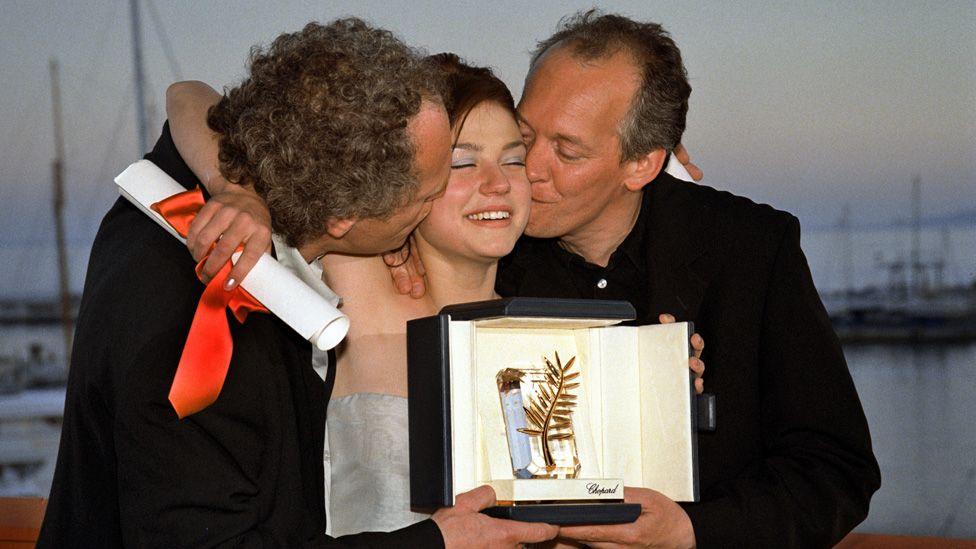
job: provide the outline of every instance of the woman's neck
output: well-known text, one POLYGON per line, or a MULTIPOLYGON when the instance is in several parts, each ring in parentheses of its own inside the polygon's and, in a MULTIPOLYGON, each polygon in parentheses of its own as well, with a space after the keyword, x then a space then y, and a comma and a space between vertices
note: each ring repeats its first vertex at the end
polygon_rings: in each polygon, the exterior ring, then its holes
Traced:
POLYGON ((428 243, 418 234, 416 238, 417 250, 424 263, 427 280, 427 292, 438 312, 442 307, 452 304, 493 299, 498 297, 494 290, 495 279, 497 270, 497 261, 478 261, 456 255, 445 255, 428 243))

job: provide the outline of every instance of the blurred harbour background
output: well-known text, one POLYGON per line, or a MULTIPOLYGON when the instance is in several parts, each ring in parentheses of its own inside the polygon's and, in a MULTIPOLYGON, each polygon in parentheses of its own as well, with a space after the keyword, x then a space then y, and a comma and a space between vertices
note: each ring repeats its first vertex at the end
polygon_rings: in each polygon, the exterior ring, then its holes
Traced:
MULTIPOLYGON (((668 4, 624 1, 600 3, 607 10, 664 23, 682 48, 694 90, 685 142, 707 175, 704 182, 795 213, 804 227, 803 244, 815 280, 838 331, 870 424, 883 479, 867 521, 857 529, 864 532, 976 538, 976 435, 971 408, 976 399, 976 58, 976 3, 968 1, 921 7, 908 2, 832 3, 801 7, 759 2, 723 7, 705 3, 668 4)), ((164 118, 163 93, 169 81, 194 77, 218 87, 238 81, 248 48, 307 22, 354 14, 396 31, 409 42, 436 51, 455 51, 474 62, 493 65, 518 97, 532 44, 552 32, 559 17, 590 5, 579 2, 546 4, 524 18, 522 3, 447 5, 432 0, 418 3, 338 2, 328 4, 243 2, 192 3, 145 0, 101 0, 82 3, 10 2, 0 36, 0 72, 7 84, 0 108, 0 495, 47 495, 60 426, 65 364, 59 293, 59 270, 51 192, 55 150, 50 59, 58 59, 63 100, 65 249, 71 309, 76 306, 95 229, 116 195, 111 178, 139 156, 133 53, 133 3, 140 9, 147 136, 151 144, 164 118)))

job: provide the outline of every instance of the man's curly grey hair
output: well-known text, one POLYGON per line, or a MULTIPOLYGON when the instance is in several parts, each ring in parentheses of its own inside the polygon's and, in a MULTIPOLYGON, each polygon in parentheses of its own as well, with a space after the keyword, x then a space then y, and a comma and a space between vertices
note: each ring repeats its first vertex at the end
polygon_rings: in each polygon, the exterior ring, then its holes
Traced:
POLYGON ((419 113, 423 100, 443 103, 443 78, 438 69, 425 60, 423 52, 412 49, 388 31, 371 26, 358 18, 345 18, 327 24, 309 23, 301 31, 279 35, 267 48, 255 47, 251 53, 248 76, 236 87, 229 89, 209 113, 208 123, 219 135, 220 170, 230 182, 253 184, 270 208, 273 229, 297 247, 324 234, 328 218, 385 218, 415 194, 420 182, 415 167, 415 145, 407 131, 408 122, 419 113))

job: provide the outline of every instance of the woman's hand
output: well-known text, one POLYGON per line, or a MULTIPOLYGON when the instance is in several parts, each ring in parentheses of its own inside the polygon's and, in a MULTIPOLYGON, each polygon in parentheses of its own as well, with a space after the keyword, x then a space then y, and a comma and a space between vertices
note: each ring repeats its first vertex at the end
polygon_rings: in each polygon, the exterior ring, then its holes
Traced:
POLYGON ((383 254, 384 261, 389 268, 393 283, 399 294, 410 296, 415 299, 421 298, 426 292, 425 278, 426 272, 422 261, 417 250, 415 239, 412 234, 400 249, 391 251, 383 254))
POLYGON ((199 261, 210 251, 209 257, 201 270, 205 280, 209 281, 231 257, 240 245, 244 246, 242 254, 234 265, 224 286, 224 290, 231 290, 239 284, 264 253, 271 250, 271 220, 269 211, 264 201, 251 188, 233 184, 226 184, 219 193, 213 195, 200 210, 190 226, 187 239, 187 244, 195 260, 199 261))
MULTIPOLYGON (((693 356, 689 358, 689 368, 696 374, 695 385, 696 394, 702 394, 704 381, 703 376, 705 368, 705 363, 700 359, 705 345, 704 340, 700 334, 694 333, 691 338, 691 344, 694 352, 693 356)), ((675 317, 669 314, 661 314, 658 321, 663 324, 675 323, 675 317)))

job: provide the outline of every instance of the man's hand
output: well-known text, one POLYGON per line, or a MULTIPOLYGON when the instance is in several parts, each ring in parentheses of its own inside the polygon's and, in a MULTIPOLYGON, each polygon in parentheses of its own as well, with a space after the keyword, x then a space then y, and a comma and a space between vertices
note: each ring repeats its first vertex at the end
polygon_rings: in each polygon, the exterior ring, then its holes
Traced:
POLYGON ((439 528, 444 539, 446 549, 479 548, 516 548, 523 544, 541 542, 553 539, 559 531, 558 527, 541 523, 528 523, 492 518, 478 512, 495 504, 495 493, 489 486, 481 486, 470 491, 456 496, 454 507, 439 509, 432 518, 439 528))
POLYGON ((679 144, 674 150, 674 154, 691 176, 695 182, 703 180, 703 173, 701 169, 691 162, 689 154, 682 144, 679 144))
POLYGON ((695 535, 690 519, 681 507, 661 493, 649 489, 625 487, 625 501, 629 503, 641 503, 641 514, 635 522, 628 524, 604 525, 565 526, 560 529, 559 535, 560 539, 568 539, 584 543, 597 549, 640 548, 690 548, 695 546, 695 535))
MULTIPOLYGON (((696 394, 702 394, 704 381, 703 377, 705 365, 701 358, 705 343, 701 335, 695 332, 691 337, 691 344, 694 351, 693 356, 689 358, 689 368, 696 374, 695 385, 696 394)), ((661 314, 658 321, 663 324, 675 323, 676 318, 669 314, 661 314)))
POLYGON ((239 284, 264 253, 271 250, 271 220, 269 211, 264 201, 250 188, 228 183, 219 193, 214 194, 199 212, 191 224, 188 233, 187 244, 195 260, 199 261, 214 245, 201 273, 208 282, 231 257, 240 244, 244 245, 243 252, 231 270, 224 288, 229 291, 239 284))
POLYGON ((426 292, 425 278, 426 272, 422 261, 417 250, 415 238, 412 234, 400 249, 383 254, 384 261, 389 268, 394 285, 399 293, 404 295, 408 294, 415 299, 421 298, 426 292))

